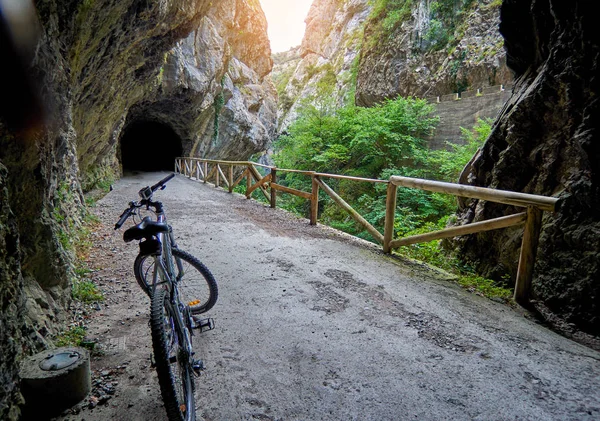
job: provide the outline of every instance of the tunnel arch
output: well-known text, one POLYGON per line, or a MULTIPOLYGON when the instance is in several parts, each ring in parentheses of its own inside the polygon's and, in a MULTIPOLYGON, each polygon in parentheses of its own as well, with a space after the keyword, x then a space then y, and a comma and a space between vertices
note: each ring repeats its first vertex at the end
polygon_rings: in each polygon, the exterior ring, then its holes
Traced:
POLYGON ((175 158, 182 155, 182 140, 169 125, 153 120, 136 120, 125 127, 120 137, 121 157, 121 162, 123 171, 173 171, 175 158))

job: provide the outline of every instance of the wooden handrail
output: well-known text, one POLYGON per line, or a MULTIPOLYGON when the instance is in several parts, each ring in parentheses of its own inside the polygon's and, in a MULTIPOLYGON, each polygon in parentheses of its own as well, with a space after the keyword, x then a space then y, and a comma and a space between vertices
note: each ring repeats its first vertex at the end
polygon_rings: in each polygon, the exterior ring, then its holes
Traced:
POLYGON ((448 228, 423 234, 406 237, 396 240, 390 242, 390 247, 395 248, 412 244, 426 242, 463 235, 492 230, 518 225, 524 224, 527 218, 527 212, 516 214, 484 221, 472 223, 465 225, 448 228))
POLYGON ((534 206, 545 211, 554 211, 558 199, 553 197, 549 197, 523 193, 472 186, 436 181, 398 176, 391 176, 389 181, 398 186, 408 187, 435 192, 451 194, 456 196, 474 198, 500 203, 521 207, 534 206))
POLYGON ((249 161, 230 161, 180 157, 175 159, 175 173, 182 173, 192 179, 193 173, 191 163, 197 161, 195 178, 206 183, 214 173, 216 188, 219 184, 219 175, 224 179, 230 193, 246 177, 246 197, 250 199, 254 190, 260 189, 272 207, 276 207, 276 192, 278 191, 298 196, 310 201, 310 225, 317 225, 318 213, 319 188, 323 189, 330 197, 381 244, 385 253, 391 253, 394 248, 421 242, 425 242, 525 224, 515 287, 515 300, 522 304, 527 303, 532 279, 536 252, 538 245, 543 211, 555 212, 559 198, 496 189, 398 176, 391 176, 388 180, 384 180, 292 169, 284 169, 249 161), (397 190, 399 186, 484 200, 519 207, 528 208, 525 212, 484 221, 477 222, 404 238, 394 239, 394 226, 397 196, 397 190), (358 182, 387 183, 386 210, 383 235, 327 185, 321 178, 331 178, 358 182), (277 173, 286 172, 301 174, 311 178, 312 189, 310 193, 291 188, 277 183, 277 173), (246 167, 234 182, 234 166, 246 167), (255 167, 268 168, 269 174, 262 176, 255 167), (228 178, 221 169, 220 165, 229 165, 228 178), (208 172, 208 164, 212 164, 213 168, 208 172), (253 178, 257 183, 252 183, 253 178), (204 165, 202 170, 200 163, 204 165))

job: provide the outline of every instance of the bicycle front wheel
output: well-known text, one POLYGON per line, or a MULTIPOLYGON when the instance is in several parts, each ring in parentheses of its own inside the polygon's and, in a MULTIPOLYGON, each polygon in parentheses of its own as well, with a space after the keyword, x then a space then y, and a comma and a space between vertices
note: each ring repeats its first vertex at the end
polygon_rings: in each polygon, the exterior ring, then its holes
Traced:
POLYGON ((190 353, 186 352, 184 334, 178 329, 184 329, 181 324, 177 323, 176 316, 166 290, 159 287, 153 296, 151 306, 151 327, 152 341, 157 374, 163 400, 169 421, 195 421, 194 383, 190 353))
MULTIPOLYGON (((211 309, 216 303, 218 296, 218 290, 217 283, 214 277, 207 267, 196 258, 190 254, 175 247, 172 251, 173 257, 181 261, 183 270, 179 271, 174 263, 175 270, 179 273, 176 274, 179 296, 181 302, 188 305, 192 314, 198 314, 203 313, 211 309)), ((137 281, 144 291, 150 296, 155 263, 153 255, 138 255, 134 264, 134 273, 137 281)))

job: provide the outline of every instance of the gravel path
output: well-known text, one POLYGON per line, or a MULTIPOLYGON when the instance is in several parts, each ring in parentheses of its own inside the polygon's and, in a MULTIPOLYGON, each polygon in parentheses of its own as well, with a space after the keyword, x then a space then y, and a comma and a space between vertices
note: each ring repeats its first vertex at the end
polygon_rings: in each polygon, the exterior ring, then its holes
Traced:
MULTIPOLYGON (((163 201, 181 248, 202 259, 219 281, 220 299, 209 315, 215 319, 216 329, 194 337, 194 345, 208 368, 196 382, 198 417, 203 420, 600 420, 600 353, 563 337, 538 324, 521 311, 471 294, 424 266, 385 255, 371 245, 322 226, 311 227, 306 220, 177 175, 156 198, 163 201)), ((91 314, 88 323, 89 337, 98 341, 98 354, 92 360, 94 390, 88 399, 57 420, 166 420, 154 369, 150 368, 149 301, 136 284, 131 270, 138 246, 121 242, 122 231, 111 230, 120 213, 141 187, 154 183, 167 173, 131 175, 115 183, 114 190, 99 202, 96 211, 103 224, 94 235, 97 247, 90 257, 90 266, 99 269, 92 274, 107 298, 91 314)))

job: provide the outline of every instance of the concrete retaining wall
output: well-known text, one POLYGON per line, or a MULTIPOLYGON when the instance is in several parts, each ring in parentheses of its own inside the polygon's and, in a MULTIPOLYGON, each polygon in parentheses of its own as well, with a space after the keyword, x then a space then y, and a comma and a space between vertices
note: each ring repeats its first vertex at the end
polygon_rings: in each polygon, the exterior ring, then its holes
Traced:
POLYGON ((464 140, 461 135, 460 127, 471 129, 480 118, 491 118, 495 119, 512 92, 512 86, 502 86, 498 85, 477 90, 463 92, 459 94, 452 94, 426 99, 435 106, 436 113, 440 118, 440 122, 434 135, 428 141, 431 149, 443 149, 446 141, 458 144, 463 144, 464 140))

